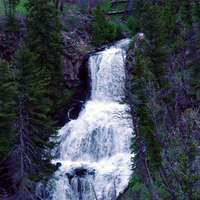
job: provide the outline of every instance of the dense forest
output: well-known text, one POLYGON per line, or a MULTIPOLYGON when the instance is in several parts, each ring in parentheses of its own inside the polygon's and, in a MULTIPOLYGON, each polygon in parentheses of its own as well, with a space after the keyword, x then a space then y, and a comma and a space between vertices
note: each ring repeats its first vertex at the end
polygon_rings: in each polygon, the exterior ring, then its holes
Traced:
MULTIPOLYGON (((101 1, 76 1, 81 13, 90 13, 92 19, 87 27, 93 38, 91 44, 98 47, 123 37, 124 32, 128 32, 132 41, 129 46, 126 66, 125 89, 126 96, 121 102, 129 105, 133 126, 133 135, 130 148, 133 154, 132 161, 132 168, 133 172, 128 186, 120 196, 119 200, 138 199, 145 200, 149 199, 154 200, 195 200, 200 199, 200 154, 199 119, 200 83, 199 79, 200 73, 199 43, 200 39, 200 2, 196 0, 139 0, 117 1, 105 0, 101 1)), ((53 157, 49 151, 58 144, 49 139, 56 137, 58 128, 56 118, 60 111, 61 106, 68 102, 71 92, 65 88, 62 82, 63 76, 63 67, 61 63, 63 48, 61 34, 61 29, 70 30, 69 26, 63 26, 60 21, 60 17, 65 6, 71 4, 72 1, 28 0, 23 3, 22 9, 26 18, 26 26, 27 36, 25 41, 21 40, 19 47, 10 60, 0 60, 0 180, 0 187, 6 189, 11 199, 35 199, 35 189, 37 182, 41 181, 45 184, 56 170, 56 166, 51 163, 53 157)), ((21 3, 21 0, 2 0, 3 16, 6 16, 4 31, 10 34, 17 31, 16 18, 16 10, 21 3)), ((82 31, 83 27, 78 27, 82 31)))
POLYGON ((200 5, 199 1, 181 0, 176 0, 156 1, 146 0, 144 1, 135 1, 134 6, 134 11, 132 19, 134 21, 133 34, 139 31, 145 34, 140 37, 135 37, 130 48, 133 52, 129 52, 129 60, 126 67, 127 73, 126 78, 126 98, 124 101, 130 105, 134 131, 132 141, 131 149, 134 154, 132 162, 133 172, 129 187, 129 195, 132 194, 131 199, 190 199, 188 200, 200 199, 200 190, 199 155, 200 151, 199 134, 199 68, 199 39, 200 5))

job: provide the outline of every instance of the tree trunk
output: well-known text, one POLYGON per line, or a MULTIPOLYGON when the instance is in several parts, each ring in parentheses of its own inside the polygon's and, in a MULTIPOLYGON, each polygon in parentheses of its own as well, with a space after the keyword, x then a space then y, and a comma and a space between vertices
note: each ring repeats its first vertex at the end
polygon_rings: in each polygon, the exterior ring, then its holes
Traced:
POLYGON ((61 0, 60 3, 61 3, 60 7, 60 11, 63 12, 63 0, 61 0))
POLYGON ((115 5, 123 3, 127 3, 127 0, 123 0, 125 1, 115 1, 111 2, 111 7, 113 7, 115 5))
POLYGON ((9 13, 10 17, 12 13, 11 10, 11 4, 9 4, 9 13))
POLYGON ((21 164, 20 162, 21 168, 20 166, 21 174, 21 183, 20 196, 20 200, 24 200, 24 164, 23 159, 24 149, 23 138, 23 134, 21 131, 20 138, 20 154, 21 164))
POLYGON ((136 135, 136 140, 139 150, 140 154, 141 154, 143 166, 145 171, 144 172, 146 176, 146 180, 145 184, 149 192, 151 200, 154 200, 153 190, 152 190, 150 174, 149 173, 146 162, 144 153, 142 149, 141 142, 138 130, 137 131, 137 126, 136 124, 134 111, 133 106, 131 102, 130 96, 129 94, 128 99, 129 104, 131 111, 132 121, 134 129, 134 131, 136 135))
POLYGON ((4 2, 5 14, 6 16, 7 14, 7 9, 6 2, 7 1, 3 0, 4 2))
POLYGON ((150 198, 152 200, 154 200, 155 199, 153 193, 151 177, 150 176, 147 165, 145 158, 144 151, 143 153, 142 145, 139 133, 137 128, 137 124, 136 124, 134 108, 133 104, 131 100, 130 88, 131 86, 129 85, 128 72, 127 66, 125 67, 125 71, 126 85, 125 83, 126 94, 127 104, 128 104, 130 108, 130 112, 132 120, 132 121, 134 132, 136 136, 136 142, 139 150, 139 154, 141 155, 142 164, 144 168, 144 172, 145 178, 146 180, 144 182, 149 192, 150 198))
POLYGON ((90 15, 92 15, 91 8, 91 0, 88 0, 88 11, 90 15))
POLYGON ((57 12, 58 8, 59 0, 56 0, 55 6, 56 12, 55 11, 55 16, 57 16, 57 12))
POLYGON ((126 6, 124 13, 122 17, 122 21, 124 21, 128 8, 128 7, 130 0, 128 0, 126 6))
POLYGON ((25 191, 24 184, 24 148, 23 133, 23 129, 22 131, 24 124, 23 126, 23 121, 22 106, 22 100, 21 93, 19 99, 20 97, 20 127, 21 125, 20 130, 20 167, 21 181, 20 196, 20 200, 24 200, 24 189, 25 191))

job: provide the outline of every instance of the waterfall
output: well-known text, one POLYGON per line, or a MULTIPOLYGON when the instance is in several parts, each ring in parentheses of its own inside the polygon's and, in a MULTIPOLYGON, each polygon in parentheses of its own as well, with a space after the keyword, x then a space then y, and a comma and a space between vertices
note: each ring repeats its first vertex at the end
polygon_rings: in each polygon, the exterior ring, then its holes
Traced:
POLYGON ((39 198, 43 200, 113 200, 126 188, 131 172, 131 154, 129 148, 132 135, 131 122, 130 117, 127 113, 128 106, 119 103, 124 95, 124 81, 125 73, 124 68, 126 53, 126 49, 129 42, 127 38, 117 43, 113 46, 103 51, 91 55, 88 62, 89 73, 91 77, 91 98, 85 104, 84 108, 80 113, 78 118, 69 122, 58 131, 60 145, 52 152, 59 158, 52 162, 57 163, 59 167, 52 179, 45 188, 42 184, 38 185, 36 193, 39 198))

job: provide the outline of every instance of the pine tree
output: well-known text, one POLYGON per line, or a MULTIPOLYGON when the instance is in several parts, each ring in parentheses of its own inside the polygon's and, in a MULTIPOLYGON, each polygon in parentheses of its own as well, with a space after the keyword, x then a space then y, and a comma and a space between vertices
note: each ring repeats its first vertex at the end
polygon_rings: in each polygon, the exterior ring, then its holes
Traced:
POLYGON ((37 58, 32 52, 31 53, 23 42, 20 47, 20 50, 15 53, 12 64, 16 69, 16 81, 18 85, 18 91, 15 102, 16 104, 16 118, 14 122, 13 135, 10 151, 6 160, 6 165, 9 171, 13 184, 14 195, 13 198, 22 200, 29 199, 34 199, 35 187, 35 183, 38 181, 47 181, 50 175, 53 173, 54 167, 50 162, 52 157, 48 150, 55 147, 55 143, 49 141, 49 138, 55 136, 56 132, 52 122, 48 114, 53 103, 46 96, 46 92, 45 88, 49 80, 45 79, 41 80, 40 77, 41 72, 39 67, 35 65, 37 58))
MULTIPOLYGON (((167 61, 167 52, 165 49, 164 40, 164 36, 162 33, 164 24, 161 17, 161 7, 156 3, 158 2, 147 0, 149 1, 143 1, 143 6, 140 20, 141 30, 144 35, 144 39, 133 42, 139 47, 135 49, 135 62, 133 63, 130 78, 131 92, 133 97, 132 102, 128 105, 132 104, 134 108, 135 116, 137 127, 141 141, 141 146, 144 152, 144 158, 141 158, 141 150, 138 152, 138 145, 135 141, 136 149, 133 144, 131 147, 136 150, 136 163, 140 163, 140 159, 146 159, 143 165, 137 165, 137 169, 139 170, 140 177, 144 177, 143 173, 145 165, 148 170, 149 184, 145 186, 148 188, 150 199, 157 199, 159 195, 156 190, 156 185, 153 181, 156 177, 159 181, 165 174, 165 170, 162 165, 162 159, 161 155, 162 147, 162 139, 157 125, 162 121, 162 111, 156 103, 157 101, 166 99, 160 96, 160 91, 170 86, 166 78, 167 69, 164 63, 167 61), (158 170, 161 172, 159 176, 157 174, 158 170)), ((141 181, 145 183, 145 178, 141 178, 141 181)), ((170 189, 166 193, 170 194, 170 189)), ((136 135, 136 141, 139 136, 136 135)), ((164 184, 168 184, 166 180, 164 184)), ((169 184, 167 188, 171 188, 169 184)), ((172 191, 172 196, 174 196, 172 191)))
POLYGON ((6 17, 4 30, 10 34, 14 32, 18 31, 18 30, 15 14, 15 9, 18 4, 19 4, 19 0, 4 0, 4 4, 6 17))
MULTIPOLYGON (((17 85, 14 79, 14 71, 10 66, 5 60, 1 61, 0 62, 0 123, 0 161, 4 160, 3 159, 7 154, 9 150, 10 146, 10 142, 11 134, 13 127, 13 121, 15 118, 16 113, 15 112, 15 103, 14 98, 16 94, 17 90, 17 85)), ((2 164, 1 162, 0 165, 2 164)))
POLYGON ((167 0, 163 9, 163 18, 164 22, 163 33, 165 37, 166 42, 168 42, 168 40, 174 43, 175 37, 178 33, 179 29, 179 27, 177 23, 178 19, 177 13, 179 12, 180 8, 179 4, 178 6, 176 0, 167 0))
POLYGON ((98 0, 97 5, 94 10, 93 13, 94 18, 92 23, 93 31, 93 41, 92 41, 94 45, 98 46, 102 45, 105 41, 106 40, 110 41, 110 42, 114 40, 116 37, 117 36, 116 31, 117 28, 116 23, 115 23, 111 21, 107 21, 105 14, 102 10, 101 5, 100 7, 100 3, 98 0))
POLYGON ((96 45, 102 45, 104 42, 106 38, 105 32, 106 30, 107 22, 105 14, 104 14, 100 5, 100 2, 98 1, 93 13, 94 19, 92 24, 93 30, 93 38, 94 36, 93 43, 96 45))
POLYGON ((36 64, 40 67, 41 74, 40 75, 40 79, 49 79, 49 84, 45 87, 48 92, 48 97, 53 100, 52 113, 55 113, 59 106, 61 102, 60 91, 63 87, 62 81, 63 77, 63 71, 61 63, 61 59, 63 52, 63 47, 61 44, 61 38, 60 34, 61 28, 61 24, 58 19, 55 15, 56 10, 53 6, 48 0, 28 0, 26 7, 28 13, 26 19, 27 17, 27 25, 26 23, 28 34, 27 43, 29 48, 31 52, 33 52, 38 56, 36 60, 36 64))
POLYGON ((187 28, 191 26, 192 26, 193 21, 192 16, 192 1, 190 0, 183 0, 185 1, 180 1, 180 17, 181 17, 184 24, 184 27, 187 28))
MULTIPOLYGON (((128 79, 130 87, 128 92, 130 93, 132 103, 128 103, 134 108, 135 113, 136 125, 147 165, 149 171, 153 195, 157 199, 198 199, 200 194, 199 191, 199 166, 195 164, 199 159, 199 135, 198 137, 199 128, 194 121, 199 121, 199 81, 198 77, 199 73, 199 39, 198 16, 197 12, 198 8, 198 3, 189 1, 179 1, 167 0, 162 5, 162 11, 158 1, 149 1, 143 1, 142 14, 140 19, 141 25, 141 29, 144 34, 145 38, 142 40, 135 41, 134 46, 138 46, 134 50, 134 61, 128 75, 128 79), (166 188, 160 192, 159 187, 166 188), (176 25, 176 28, 172 27, 176 25)), ((140 153, 137 143, 138 136, 135 134, 131 148, 136 154, 134 160, 136 169, 141 181, 145 183, 143 174, 144 170, 141 163, 142 153, 140 153)), ((149 191, 147 198, 153 199, 147 184, 146 185, 149 191)), ((141 193, 144 190, 140 188, 141 193)))

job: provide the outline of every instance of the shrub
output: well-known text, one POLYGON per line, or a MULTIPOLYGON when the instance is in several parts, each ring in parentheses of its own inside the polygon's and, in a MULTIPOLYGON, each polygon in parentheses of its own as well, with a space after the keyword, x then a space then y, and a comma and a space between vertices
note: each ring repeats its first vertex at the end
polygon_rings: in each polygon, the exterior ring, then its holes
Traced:
POLYGON ((64 28, 64 31, 68 32, 70 28, 68 27, 70 26, 66 25, 62 28, 64 28))
POLYGON ((113 41, 116 37, 116 23, 111 21, 109 21, 108 20, 107 25, 105 29, 105 39, 110 40, 108 41, 113 41))
POLYGON ((116 24, 116 38, 120 37, 123 33, 124 29, 124 28, 121 22, 117 21, 116 24))
POLYGON ((134 36, 137 32, 139 27, 138 22, 138 20, 133 16, 129 17, 130 18, 126 21, 128 22, 128 27, 131 32, 131 36, 134 36))
POLYGON ((7 15, 7 17, 5 23, 5 28, 3 28, 3 30, 10 34, 14 32, 17 32, 18 30, 17 24, 15 16, 11 15, 7 15))
POLYGON ((104 33, 98 23, 99 22, 93 22, 92 26, 93 30, 93 39, 92 41, 94 45, 98 46, 104 43, 105 39, 105 37, 104 33))
POLYGON ((98 46, 103 44, 104 43, 106 39, 110 41, 112 41, 115 39, 116 35, 116 25, 114 22, 108 21, 107 22, 106 17, 102 10, 99 2, 97 2, 97 5, 93 11, 94 19, 92 23, 93 32, 93 41, 92 41, 94 45, 98 46))
POLYGON ((70 17, 66 20, 70 23, 72 23, 74 20, 74 18, 72 17, 70 17))

